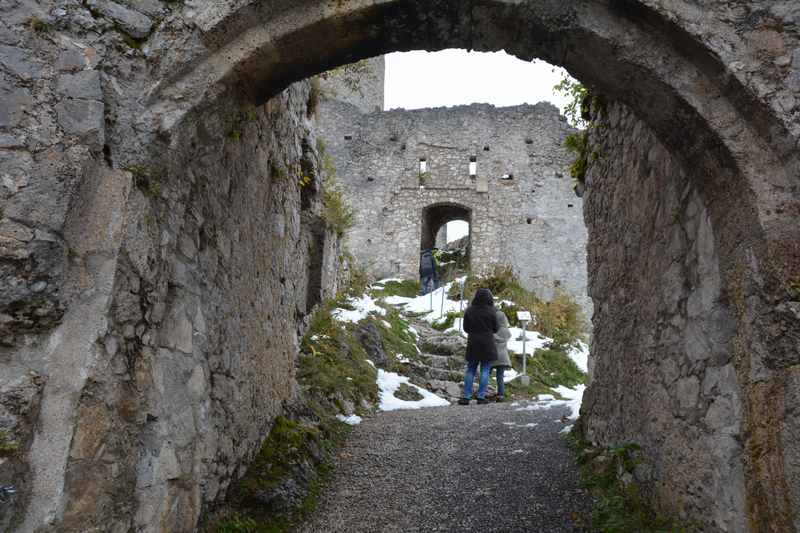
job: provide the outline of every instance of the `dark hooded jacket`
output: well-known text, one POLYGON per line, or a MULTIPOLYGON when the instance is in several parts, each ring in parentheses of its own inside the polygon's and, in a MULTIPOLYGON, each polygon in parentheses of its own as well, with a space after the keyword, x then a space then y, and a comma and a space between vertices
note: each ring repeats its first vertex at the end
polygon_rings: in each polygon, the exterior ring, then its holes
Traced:
POLYGON ((478 361, 487 362, 497 359, 497 350, 493 334, 500 330, 491 292, 487 289, 478 289, 471 305, 467 308, 464 318, 464 331, 468 333, 466 356, 467 361, 478 361))

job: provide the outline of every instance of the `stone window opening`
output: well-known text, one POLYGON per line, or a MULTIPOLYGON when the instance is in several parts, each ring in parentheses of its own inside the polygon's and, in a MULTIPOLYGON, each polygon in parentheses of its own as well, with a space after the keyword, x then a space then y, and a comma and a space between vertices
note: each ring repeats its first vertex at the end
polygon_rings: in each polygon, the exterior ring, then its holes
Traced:
POLYGON ((426 158, 420 158, 419 163, 419 175, 422 176, 422 175, 427 173, 428 171, 428 163, 426 158))
POLYGON ((487 151, 486 152, 490 151, 490 147, 487 145, 483 147, 483 151, 487 151))
POLYGON ((533 140, 530 138, 526 138, 524 142, 525 142, 526 145, 530 145, 533 144, 533 140))
POLYGON ((469 168, 469 173, 470 177, 474 177, 477 176, 477 158, 476 156, 472 156, 470 157, 469 168))
POLYGON ((345 140, 352 140, 352 134, 345 134, 344 137, 345 140))

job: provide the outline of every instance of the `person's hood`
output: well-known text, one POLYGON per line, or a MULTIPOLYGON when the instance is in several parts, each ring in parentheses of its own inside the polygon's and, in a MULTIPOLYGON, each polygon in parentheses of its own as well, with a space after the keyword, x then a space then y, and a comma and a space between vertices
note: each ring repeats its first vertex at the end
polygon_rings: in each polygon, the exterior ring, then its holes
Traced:
POLYGON ((509 327, 509 323, 508 319, 506 315, 503 311, 498 309, 497 312, 498 320, 500 327, 509 327))
POLYGON ((493 306, 493 298, 492 294, 489 289, 481 288, 477 290, 472 302, 473 305, 484 305, 493 306))

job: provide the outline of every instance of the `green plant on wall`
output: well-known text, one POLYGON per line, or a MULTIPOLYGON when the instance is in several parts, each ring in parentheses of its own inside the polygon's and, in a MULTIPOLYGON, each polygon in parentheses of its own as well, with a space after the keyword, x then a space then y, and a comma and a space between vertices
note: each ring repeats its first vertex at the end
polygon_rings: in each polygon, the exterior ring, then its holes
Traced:
POLYGON ((330 156, 326 154, 323 158, 323 169, 325 176, 323 183, 323 217, 329 227, 334 230, 339 237, 343 236, 346 231, 352 228, 355 223, 355 212, 347 205, 342 192, 337 181, 336 171, 335 166, 330 156))
POLYGON ((585 114, 585 103, 589 95, 588 89, 582 84, 569 76, 565 75, 559 83, 553 87, 554 92, 558 93, 568 99, 564 109, 564 113, 570 123, 576 127, 581 128, 586 127, 585 114))

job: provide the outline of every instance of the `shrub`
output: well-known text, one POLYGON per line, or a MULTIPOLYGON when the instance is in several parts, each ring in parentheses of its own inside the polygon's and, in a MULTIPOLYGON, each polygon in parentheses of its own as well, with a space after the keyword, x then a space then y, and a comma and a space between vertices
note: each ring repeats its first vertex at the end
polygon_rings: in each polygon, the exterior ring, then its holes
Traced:
MULTIPOLYGON (((524 308, 532 313, 535 322, 530 327, 553 339, 557 345, 568 345, 584 338, 585 322, 581 308, 565 291, 558 289, 552 301, 544 301, 522 286, 510 266, 497 265, 482 276, 470 275, 466 281, 464 295, 470 300, 478 288, 488 288, 497 300, 510 300, 513 304, 498 305, 506 314, 512 326, 520 326, 515 312, 524 308)), ((455 284, 451 287, 449 296, 454 299, 458 297, 459 287, 455 284)))
POLYGON ((355 222, 355 215, 352 209, 347 205, 337 182, 335 167, 330 156, 326 154, 323 158, 323 169, 325 173, 325 178, 323 182, 323 218, 329 227, 336 232, 337 236, 342 237, 346 231, 352 228, 355 222))

